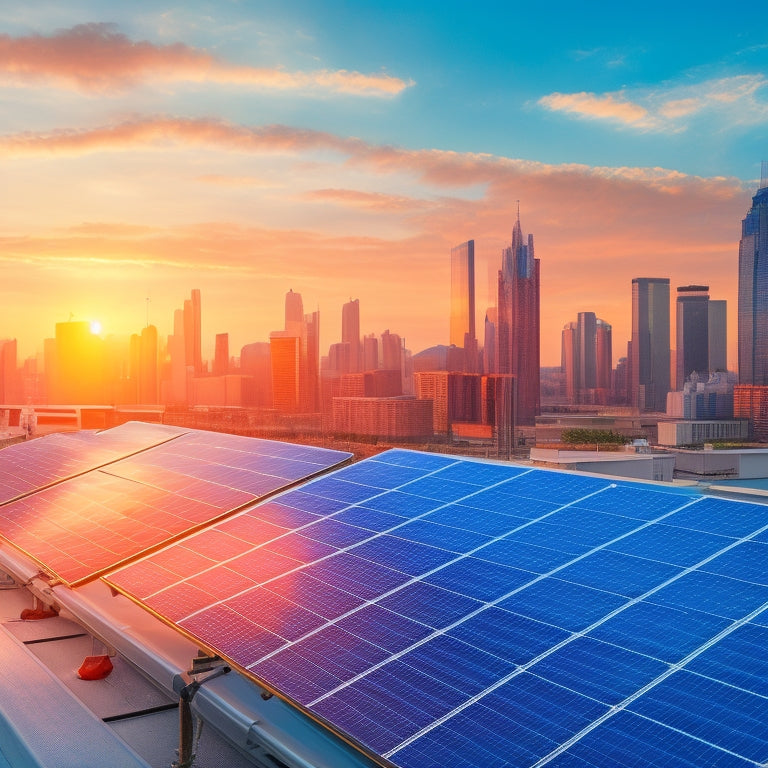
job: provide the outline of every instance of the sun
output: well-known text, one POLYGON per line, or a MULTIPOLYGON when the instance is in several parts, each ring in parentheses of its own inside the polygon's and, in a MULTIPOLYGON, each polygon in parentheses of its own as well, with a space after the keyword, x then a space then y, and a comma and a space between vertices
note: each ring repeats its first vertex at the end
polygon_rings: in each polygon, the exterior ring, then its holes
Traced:
POLYGON ((90 330, 93 335, 98 335, 102 332, 102 327, 101 323, 97 320, 93 320, 90 324, 90 330))

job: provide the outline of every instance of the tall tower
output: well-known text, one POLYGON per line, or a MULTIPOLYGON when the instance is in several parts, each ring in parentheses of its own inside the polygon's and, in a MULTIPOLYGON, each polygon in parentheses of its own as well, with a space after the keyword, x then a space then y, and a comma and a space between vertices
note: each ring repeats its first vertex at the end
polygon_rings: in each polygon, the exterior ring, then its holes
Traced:
POLYGON ((656 411, 666 411, 666 397, 670 387, 670 280, 666 278, 633 278, 632 284, 631 399, 631 404, 641 410, 656 411))
POLYGON ((304 318, 303 303, 301 294, 293 292, 291 288, 285 297, 285 331, 294 331, 302 325, 304 318))
POLYGON ((451 285, 450 330, 449 343, 465 350, 465 370, 471 372, 476 371, 477 346, 475 320, 475 282, 474 259, 474 240, 470 240, 451 249, 451 285))
POLYGON ((693 371, 706 376, 710 369, 709 354, 709 286, 691 285, 677 287, 676 314, 676 388, 681 391, 685 382, 693 371))
POLYGON ((709 350, 708 354, 710 371, 727 371, 727 300, 714 300, 710 299, 708 308, 709 350))
POLYGON ((577 403, 577 360, 578 356, 577 351, 578 347, 577 342, 578 337, 577 330, 577 323, 571 321, 564 326, 561 336, 561 367, 565 377, 565 394, 566 400, 570 403, 577 403))
POLYGON ((596 323, 596 388, 607 391, 611 390, 612 384, 612 326, 602 319, 597 318, 596 323))
POLYGON ((579 312, 577 321, 578 343, 578 362, 577 369, 578 373, 577 386, 579 390, 589 390, 595 388, 597 375, 596 354, 597 319, 594 312, 579 312))
POLYGON ((515 424, 533 424, 536 416, 540 411, 540 353, 539 349, 540 301, 540 261, 534 257, 533 235, 529 235, 525 241, 521 228, 518 209, 518 216, 513 229, 511 245, 502 252, 502 267, 498 276, 498 290, 496 342, 496 372, 516 375, 515 424))
POLYGON ((752 201, 752 205, 742 222, 742 235, 739 248, 738 316, 738 352, 739 380, 741 384, 768 385, 768 162, 764 161, 762 165, 761 184, 752 201))
POLYGON ((342 306, 342 343, 349 343, 349 371, 353 373, 361 372, 362 368, 361 353, 360 330, 360 320, 359 299, 349 301, 342 306))

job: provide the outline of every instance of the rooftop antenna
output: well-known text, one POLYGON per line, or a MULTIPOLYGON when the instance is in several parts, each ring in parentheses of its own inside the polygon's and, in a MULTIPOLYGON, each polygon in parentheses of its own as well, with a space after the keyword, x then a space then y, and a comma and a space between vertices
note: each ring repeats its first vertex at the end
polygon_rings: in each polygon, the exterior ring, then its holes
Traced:
POLYGON ((763 189, 768 188, 768 161, 763 160, 761 164, 761 181, 759 189, 763 189))
POLYGON ((516 200, 517 206, 517 220, 519 223, 520 219, 520 200, 516 200))
POLYGON ((150 298, 151 297, 147 296, 145 302, 146 300, 146 323, 145 327, 149 327, 149 318, 150 302, 150 298))

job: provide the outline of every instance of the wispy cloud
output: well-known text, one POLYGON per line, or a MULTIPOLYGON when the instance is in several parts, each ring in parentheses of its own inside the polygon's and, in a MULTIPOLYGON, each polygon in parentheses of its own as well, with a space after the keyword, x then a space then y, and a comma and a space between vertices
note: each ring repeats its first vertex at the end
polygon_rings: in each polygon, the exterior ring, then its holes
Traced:
POLYGON ((33 35, 22 37, 0 36, 0 77, 8 82, 53 84, 82 91, 99 93, 122 90, 138 84, 157 80, 237 85, 260 90, 286 91, 333 92, 363 96, 391 97, 396 95, 414 83, 385 73, 364 73, 342 69, 335 70, 289 71, 279 68, 255 67, 228 63, 205 51, 180 43, 162 45, 146 41, 133 41, 109 24, 90 23, 63 30, 49 36, 33 35))
POLYGON ((553 111, 558 111, 576 115, 580 117, 615 121, 626 125, 647 127, 650 122, 648 111, 637 103, 631 101, 621 92, 613 94, 597 95, 593 93, 583 92, 566 94, 556 92, 540 99, 539 104, 553 111))
POLYGON ((749 74, 709 80, 700 83, 676 85, 661 89, 629 89, 601 94, 584 92, 574 93, 552 93, 539 99, 538 104, 547 109, 584 119, 606 121, 635 130, 676 133, 687 130, 695 119, 707 119, 720 128, 768 123, 768 78, 761 74, 749 74))

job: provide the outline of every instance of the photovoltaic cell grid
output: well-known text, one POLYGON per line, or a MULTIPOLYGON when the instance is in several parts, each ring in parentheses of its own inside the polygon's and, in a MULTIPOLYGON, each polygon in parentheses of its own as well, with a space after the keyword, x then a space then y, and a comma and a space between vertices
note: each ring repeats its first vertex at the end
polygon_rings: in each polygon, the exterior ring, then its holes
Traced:
POLYGON ((394 450, 335 472, 246 511, 109 576, 108 582, 355 742, 384 764, 415 768, 494 766, 758 766, 768 760, 768 507, 594 477, 394 450))
MULTIPOLYGON (((207 432, 180 431, 174 439, 0 506, 0 535, 39 563, 46 572, 70 585, 76 585, 227 514, 260 497, 347 460, 350 454, 329 450, 207 432)), ((132 449, 133 444, 119 436, 110 445, 132 449)), ((152 430, 137 429, 137 433, 152 434, 152 430)), ((68 444, 65 448, 79 450, 78 445, 68 444)), ((73 438, 87 442, 89 438, 73 438)))
POLYGON ((33 492, 41 488, 97 467, 137 451, 143 450, 183 434, 185 430, 159 425, 131 422, 106 431, 85 431, 69 433, 56 433, 30 441, 12 445, 0 452, 0 504, 33 492))

